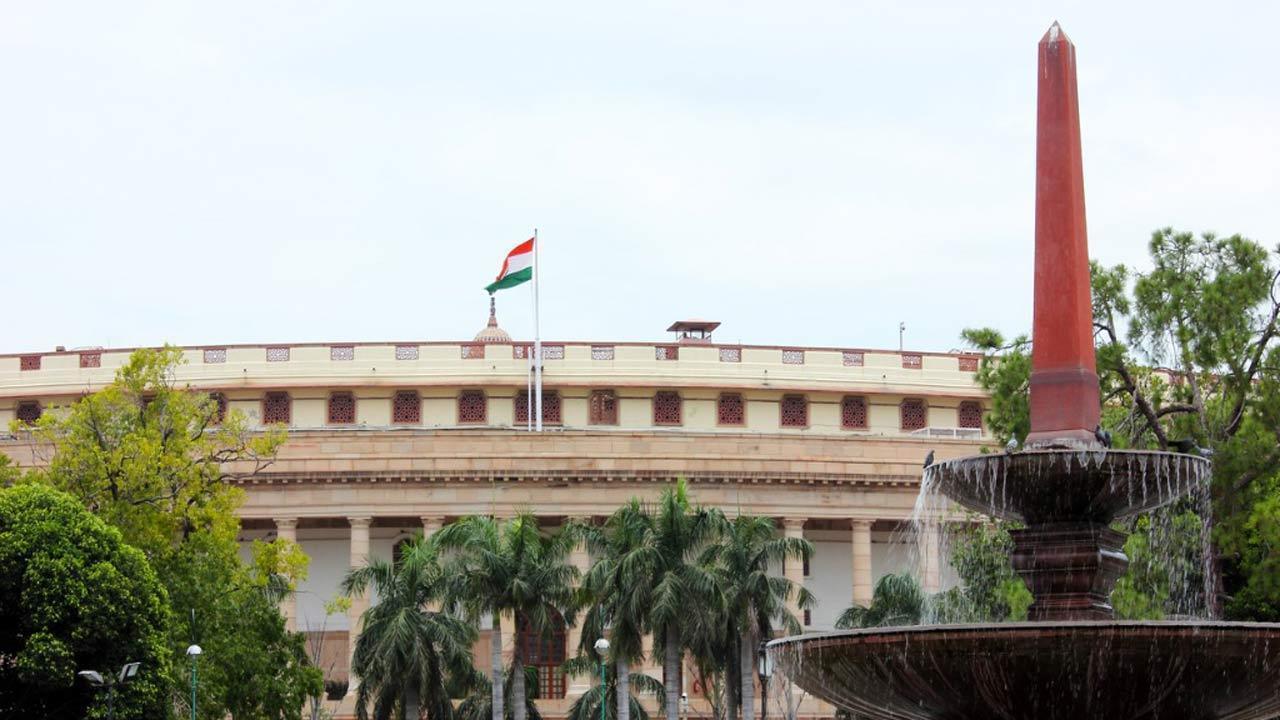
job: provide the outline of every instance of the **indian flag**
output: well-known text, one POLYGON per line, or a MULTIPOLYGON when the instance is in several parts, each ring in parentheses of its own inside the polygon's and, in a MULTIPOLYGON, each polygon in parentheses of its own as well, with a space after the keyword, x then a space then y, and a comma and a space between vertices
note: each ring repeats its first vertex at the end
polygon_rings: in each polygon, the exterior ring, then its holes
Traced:
POLYGON ((513 287, 530 280, 533 275, 533 264, 535 239, 531 238, 515 247, 505 258, 500 272, 495 281, 486 287, 487 292, 491 294, 498 290, 513 287))

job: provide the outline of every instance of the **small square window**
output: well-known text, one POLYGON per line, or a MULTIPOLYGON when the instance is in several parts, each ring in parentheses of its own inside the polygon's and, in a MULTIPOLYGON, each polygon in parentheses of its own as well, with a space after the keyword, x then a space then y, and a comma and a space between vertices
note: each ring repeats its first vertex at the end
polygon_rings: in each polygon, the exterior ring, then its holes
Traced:
POLYGON ((341 346, 331 346, 330 351, 330 357, 331 361, 354 361, 354 346, 350 345, 343 345, 341 346))
POLYGON ((484 393, 478 390, 469 390, 461 392, 458 398, 458 424, 485 424, 487 420, 487 399, 484 393))
POLYGON ((680 425, 682 421, 682 403, 680 395, 673 391, 658 391, 653 398, 653 424, 658 425, 680 425))
POLYGON ((958 423, 960 428, 982 429, 982 408, 980 403, 976 401, 964 401, 959 404, 958 411, 958 423))
POLYGON ((868 425, 867 403, 865 397, 855 396, 847 396, 842 399, 841 408, 841 426, 845 429, 866 429, 868 425))
POLYGON ((558 344, 556 345, 542 345, 542 356, 544 360, 564 360, 565 346, 558 344))
POLYGON ((263 400, 262 419, 263 424, 282 423, 288 425, 291 421, 291 400, 289 394, 285 392, 267 392, 263 400))
POLYGON ((659 361, 671 361, 678 360, 679 348, 673 345, 661 345, 655 347, 655 358, 659 361))
POLYGON ((596 345, 592 347, 592 359, 600 361, 609 361, 614 360, 615 354, 615 348, 611 345, 596 345))
POLYGON ((397 345, 395 349, 395 357, 397 361, 410 361, 419 359, 419 347, 416 345, 397 345))
POLYGON ((15 416, 18 421, 27 425, 35 424, 40 418, 44 410, 38 401, 21 401, 17 404, 15 416))
POLYGON ((485 359, 485 345, 482 343, 466 343, 461 346, 461 359, 485 359))
POLYGON ((329 395, 328 406, 328 423, 338 425, 355 423, 355 400, 353 394, 349 392, 336 392, 329 395))
POLYGON ((41 364, 42 356, 38 355, 26 355, 20 357, 20 371, 32 371, 41 369, 41 364))
POLYGON ((843 365, 849 367, 860 367, 864 366, 864 353, 860 351, 844 351, 842 354, 843 365))
POLYGON ((514 344, 512 347, 512 351, 513 359, 528 359, 532 357, 532 349, 530 345, 514 344))
POLYGON ((86 352, 79 355, 79 368, 101 368, 101 352, 86 352))
POLYGON ((901 357, 902 367, 905 369, 922 369, 922 355, 917 353, 904 353, 901 357))
POLYGON ((717 403, 717 417, 719 425, 728 426, 740 426, 745 425, 745 403, 742 395, 734 393, 721 394, 717 403))
POLYGON ((780 405, 780 426, 785 427, 808 427, 808 407, 807 398, 802 395, 787 395, 782 398, 780 405))
POLYGON ((419 394, 414 391, 397 391, 393 397, 392 422, 396 424, 417 424, 421 422, 421 402, 419 394))
POLYGON ((207 348, 203 350, 203 362, 207 364, 214 364, 225 363, 227 359, 227 350, 224 348, 207 348))
POLYGON ((961 356, 958 360, 959 371, 964 372, 977 372, 979 365, 979 358, 972 356, 961 356))
POLYGON ((794 349, 787 349, 782 351, 782 364, 803 365, 805 361, 805 354, 804 350, 794 349))
POLYGON ((922 399, 905 399, 900 406, 900 426, 903 431, 911 431, 923 429, 927 426, 927 407, 922 399))
POLYGON ((736 363, 741 362, 741 348, 735 347, 723 347, 719 349, 719 362, 736 363))
POLYGON ((286 362, 290 360, 290 348, 286 346, 278 346, 276 347, 268 347, 266 350, 266 362, 286 362))
POLYGON ((589 422, 593 425, 618 425, 617 399, 615 392, 611 390, 596 390, 591 393, 589 401, 589 422))
MULTIPOLYGON (((543 425, 558 425, 562 424, 561 399, 557 391, 543 389, 543 425)), ((527 425, 529 421, 530 398, 527 390, 519 390, 514 399, 514 416, 516 425, 527 425)), ((536 407, 534 411, 536 416, 536 407)))

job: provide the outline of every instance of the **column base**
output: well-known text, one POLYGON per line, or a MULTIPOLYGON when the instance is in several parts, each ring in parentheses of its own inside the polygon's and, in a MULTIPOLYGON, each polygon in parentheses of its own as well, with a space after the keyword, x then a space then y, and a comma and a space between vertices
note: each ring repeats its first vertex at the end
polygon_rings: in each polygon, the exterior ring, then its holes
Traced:
POLYGON ((1029 610, 1029 620, 1101 620, 1113 618, 1114 612, 1109 603, 1109 596, 1117 579, 1126 569, 1128 561, 1122 550, 1127 535, 1100 523, 1056 523, 1034 526, 1010 532, 1015 546, 1011 558, 1014 570, 1024 580, 1035 599, 1029 610))

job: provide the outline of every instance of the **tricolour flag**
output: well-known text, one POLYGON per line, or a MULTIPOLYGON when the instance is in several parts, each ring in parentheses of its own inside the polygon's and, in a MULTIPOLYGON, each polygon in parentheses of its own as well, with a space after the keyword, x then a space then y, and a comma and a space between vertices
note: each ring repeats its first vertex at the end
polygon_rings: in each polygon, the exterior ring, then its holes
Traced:
POLYGON ((533 264, 535 239, 531 238, 515 247, 507 256, 495 281, 485 288, 491 294, 498 290, 513 287, 530 280, 533 275, 533 264))

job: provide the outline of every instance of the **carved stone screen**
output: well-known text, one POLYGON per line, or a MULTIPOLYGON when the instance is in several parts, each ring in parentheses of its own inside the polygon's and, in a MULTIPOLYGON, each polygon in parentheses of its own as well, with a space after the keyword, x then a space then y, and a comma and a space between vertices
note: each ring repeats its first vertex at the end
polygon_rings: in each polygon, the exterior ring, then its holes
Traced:
POLYGON ((745 403, 741 394, 720 394, 717 405, 718 425, 741 426, 745 424, 745 403))
POLYGON ((336 392, 329 395, 328 406, 328 424, 353 424, 355 420, 355 400, 353 394, 349 392, 336 392))
POLYGON ((393 397, 392 408, 392 422, 396 424, 416 424, 421 422, 421 402, 418 393, 414 391, 397 391, 393 397))
POLYGON ((847 396, 842 399, 841 410, 841 423, 843 429, 866 429, 868 425, 868 415, 866 398, 859 396, 847 396))
POLYGON ((802 395, 787 395, 782 398, 780 406, 780 424, 784 427, 808 427, 808 405, 807 398, 802 395))
POLYGON ((653 398, 653 424, 658 425, 680 425, 682 421, 682 404, 680 395, 673 391, 658 391, 653 398))
POLYGON ((908 399, 901 402, 900 409, 900 425, 902 430, 911 431, 925 428, 927 424, 927 407, 922 399, 908 399))

